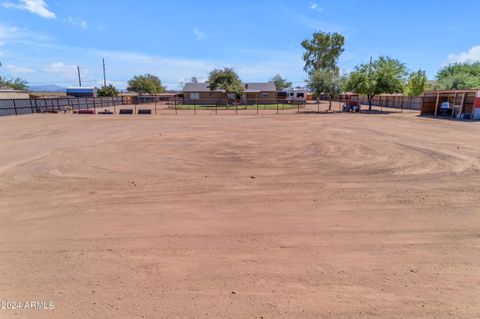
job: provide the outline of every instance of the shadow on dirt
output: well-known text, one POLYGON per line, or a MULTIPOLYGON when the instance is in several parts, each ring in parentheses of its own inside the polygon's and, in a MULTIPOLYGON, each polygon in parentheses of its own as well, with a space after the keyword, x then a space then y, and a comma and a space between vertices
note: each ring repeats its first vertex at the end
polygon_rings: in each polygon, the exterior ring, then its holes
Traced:
POLYGON ((479 122, 478 120, 468 119, 459 119, 453 118, 449 116, 438 116, 436 117, 432 115, 423 115, 419 114, 418 113, 417 118, 428 119, 444 121, 451 122, 473 123, 479 122))

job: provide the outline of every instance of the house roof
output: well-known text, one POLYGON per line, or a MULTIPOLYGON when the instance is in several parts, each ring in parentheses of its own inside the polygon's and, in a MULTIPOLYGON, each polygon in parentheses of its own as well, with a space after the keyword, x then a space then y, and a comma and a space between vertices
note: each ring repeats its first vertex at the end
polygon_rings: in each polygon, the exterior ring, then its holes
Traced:
MULTIPOLYGON (((245 92, 272 92, 276 91, 276 87, 275 87, 274 83, 244 83, 245 88, 245 92)), ((210 92, 210 90, 208 86, 210 84, 206 83, 185 83, 183 91, 186 92, 210 92)), ((217 90, 214 92, 224 92, 224 90, 217 90)))

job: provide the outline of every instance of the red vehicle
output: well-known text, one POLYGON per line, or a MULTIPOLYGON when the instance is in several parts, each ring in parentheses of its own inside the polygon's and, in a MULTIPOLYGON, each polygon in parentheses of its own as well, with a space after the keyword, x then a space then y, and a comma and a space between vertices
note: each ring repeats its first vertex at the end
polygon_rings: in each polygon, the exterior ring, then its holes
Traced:
POLYGON ((343 109, 344 112, 360 112, 361 107, 360 104, 359 96, 357 95, 351 95, 344 104, 343 109))

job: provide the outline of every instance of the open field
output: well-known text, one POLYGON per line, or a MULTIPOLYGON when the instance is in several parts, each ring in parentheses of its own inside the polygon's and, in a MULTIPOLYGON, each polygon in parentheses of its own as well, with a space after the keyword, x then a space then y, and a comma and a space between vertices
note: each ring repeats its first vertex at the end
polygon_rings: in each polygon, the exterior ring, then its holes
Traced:
POLYGON ((386 114, 306 114, 215 116, 115 116, 56 114, 40 114, 0 118, 0 300, 25 301, 38 300, 55 302, 55 310, 0 310, 0 318, 479 318, 480 307, 480 123, 425 119, 409 112, 386 114))

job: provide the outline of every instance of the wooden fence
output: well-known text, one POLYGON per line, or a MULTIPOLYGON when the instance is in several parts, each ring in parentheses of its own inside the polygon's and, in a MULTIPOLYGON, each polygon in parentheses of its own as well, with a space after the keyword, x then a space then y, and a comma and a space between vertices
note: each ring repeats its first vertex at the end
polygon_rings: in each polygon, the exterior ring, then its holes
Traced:
MULTIPOLYGON (((379 95, 374 97, 372 101, 372 105, 375 106, 404 109, 421 110, 423 102, 423 97, 414 97, 399 95, 379 95)), ((342 94, 337 98, 333 101, 343 103, 351 99, 357 95, 351 94, 342 94)), ((361 104, 368 105, 368 100, 366 96, 360 96, 359 99, 361 104)), ((321 95, 320 98, 322 100, 327 100, 330 98, 326 95, 321 95)))
MULTIPOLYGON (((414 97, 399 95, 379 95, 374 97, 372 101, 372 105, 377 106, 395 108, 408 109, 417 110, 421 110, 423 102, 423 97, 414 97)), ((368 99, 364 96, 360 96, 360 103, 363 104, 368 105, 368 99)))

